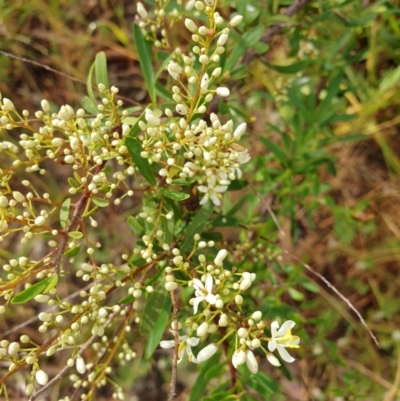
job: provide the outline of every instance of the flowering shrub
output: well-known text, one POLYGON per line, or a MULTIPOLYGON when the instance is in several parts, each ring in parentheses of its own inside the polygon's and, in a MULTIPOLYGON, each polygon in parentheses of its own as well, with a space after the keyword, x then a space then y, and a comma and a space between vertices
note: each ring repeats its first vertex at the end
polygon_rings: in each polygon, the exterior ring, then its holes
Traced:
POLYGON ((105 56, 100 52, 94 64, 98 93, 96 98, 89 76, 88 96, 79 110, 67 104, 57 108, 46 99, 33 117, 26 110, 18 111, 10 99, 1 97, 0 240, 21 255, 5 261, 2 267, 4 275, 0 280, 0 313, 9 317, 27 303, 38 313, 23 326, 31 329, 17 338, 13 330, 2 335, 0 349, 2 375, 0 382, 2 394, 7 394, 7 384, 17 379, 31 401, 36 399, 53 384, 68 375, 72 389, 67 384, 59 399, 93 399, 99 387, 113 385, 115 398, 124 399, 122 388, 115 381, 115 359, 123 365, 136 358, 135 339, 141 335, 146 339, 145 358, 162 349, 172 349, 161 356, 172 365, 170 400, 175 392, 177 364, 187 359, 200 367, 209 360, 218 366, 217 374, 224 378, 226 366, 230 366, 231 383, 219 389, 227 396, 241 393, 248 373, 234 371, 244 364, 259 382, 268 385, 268 376, 258 370, 262 358, 276 366, 294 361, 301 340, 291 332, 295 321, 269 313, 261 303, 267 292, 265 273, 260 278, 252 268, 253 263, 279 258, 279 251, 256 235, 246 240, 245 231, 233 242, 227 243, 215 228, 234 218, 240 207, 230 212, 222 206, 231 199, 230 191, 245 185, 243 171, 252 159, 242 140, 248 132, 247 124, 239 118, 227 119, 209 111, 216 100, 230 97, 230 89, 225 85, 222 61, 231 32, 242 22, 242 15, 233 15, 227 21, 218 13, 218 0, 188 1, 185 7, 169 11, 164 7, 151 11, 138 2, 139 21, 133 32, 151 102, 147 107, 128 108, 118 96, 118 88, 109 86, 105 56), (157 78, 153 71, 148 39, 159 49, 171 49, 167 31, 183 23, 193 41, 187 49, 178 47, 165 58, 160 74, 170 92, 170 102, 162 101, 157 89, 157 78), (105 215, 115 209, 130 212, 109 231, 131 229, 133 239, 109 256, 101 252, 110 239, 100 235, 105 215), (65 367, 56 374, 47 370, 47 359, 57 355, 65 361, 65 367), (79 291, 72 292, 70 282, 78 283, 79 291), (155 32, 161 29, 161 39, 155 32), (54 179, 59 185, 49 185, 54 179))

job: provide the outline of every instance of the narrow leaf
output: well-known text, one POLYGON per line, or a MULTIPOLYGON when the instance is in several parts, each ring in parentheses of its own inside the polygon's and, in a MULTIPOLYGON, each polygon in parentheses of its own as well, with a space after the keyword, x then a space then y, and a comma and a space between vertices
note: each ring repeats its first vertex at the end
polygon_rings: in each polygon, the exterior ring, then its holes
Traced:
POLYGON ((109 87, 108 73, 106 56, 104 52, 100 52, 96 54, 95 63, 95 72, 97 86, 99 83, 104 84, 106 88, 110 88, 109 87))
POLYGON ((159 192, 165 196, 171 199, 178 201, 182 201, 189 198, 190 196, 189 194, 181 192, 172 191, 165 188, 161 188, 159 192))
POLYGON ((38 295, 49 291, 48 287, 50 286, 52 289, 57 283, 57 281, 54 285, 54 276, 50 276, 38 282, 27 288, 15 296, 11 301, 12 304, 21 304, 25 303, 29 301, 38 295))
POLYGON ((132 160, 135 164, 138 169, 147 182, 153 186, 156 186, 157 184, 155 177, 149 163, 147 159, 141 157, 141 153, 143 150, 140 141, 136 138, 131 137, 127 137, 125 144, 127 147, 130 154, 132 160))
POLYGON ((60 223, 63 229, 64 229, 67 227, 69 218, 69 213, 71 202, 71 198, 67 198, 63 203, 60 210, 60 223))
POLYGON ((168 297, 162 309, 159 314, 154 326, 153 330, 150 331, 147 338, 144 355, 146 359, 150 359, 154 352, 158 346, 163 336, 165 330, 167 326, 169 320, 171 307, 171 299, 168 297))
POLYGON ((78 231, 73 231, 68 233, 68 236, 74 239, 81 239, 83 236, 82 232, 78 231))
POLYGON ((155 78, 153 72, 153 67, 151 53, 151 48, 150 43, 146 41, 144 37, 141 29, 138 25, 134 25, 133 31, 133 35, 137 50, 140 64, 143 75, 144 80, 146 84, 149 94, 151 100, 153 104, 155 104, 156 96, 156 85, 155 78))
POLYGON ((208 202, 199 210, 192 220, 188 225, 183 231, 183 235, 187 235, 185 240, 180 249, 184 252, 190 251, 194 241, 194 234, 198 233, 200 234, 205 226, 208 222, 214 208, 213 202, 208 202))
POLYGON ((131 231, 134 235, 141 235, 143 232, 143 227, 135 217, 131 216, 130 215, 127 219, 127 223, 131 231))
POLYGON ((64 254, 65 257, 74 257, 79 254, 81 246, 79 243, 78 245, 70 249, 66 252, 64 254))
POLYGON ((93 91, 92 84, 92 77, 95 66, 95 62, 94 64, 93 62, 89 70, 88 76, 86 82, 87 91, 89 99, 93 104, 96 104, 96 99, 93 91))
POLYGON ((96 205, 100 207, 105 207, 109 206, 109 201, 105 199, 96 197, 92 197, 92 202, 96 205))
POLYGON ((150 295, 146 303, 140 325, 139 330, 140 334, 145 335, 149 334, 154 328, 159 315, 168 297, 168 295, 163 286, 161 282, 156 289, 150 295))

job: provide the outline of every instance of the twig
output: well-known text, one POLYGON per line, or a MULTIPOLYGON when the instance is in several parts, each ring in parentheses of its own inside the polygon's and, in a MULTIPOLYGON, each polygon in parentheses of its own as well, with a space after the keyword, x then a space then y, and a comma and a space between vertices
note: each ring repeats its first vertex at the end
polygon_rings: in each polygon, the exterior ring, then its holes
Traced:
POLYGON ((174 336, 175 346, 173 356, 173 361, 171 377, 170 384, 170 390, 168 398, 168 401, 172 401, 175 396, 176 385, 177 379, 177 365, 179 348, 178 315, 178 309, 177 302, 175 296, 175 292, 171 290, 171 297, 173 309, 174 329, 174 336))
POLYGON ((54 266, 56 274, 59 274, 61 260, 63 255, 69 238, 68 234, 74 230, 83 211, 91 195, 84 193, 78 201, 75 206, 74 212, 67 227, 63 233, 63 237, 60 242, 60 244, 57 250, 57 253, 53 261, 54 266))
MULTIPOLYGON (((345 302, 350 309, 354 312, 379 349, 381 348, 379 343, 377 339, 370 329, 362 316, 358 310, 354 306, 347 297, 346 297, 328 280, 322 275, 314 270, 311 266, 304 262, 300 259, 286 250, 281 248, 282 252, 283 252, 290 257, 298 262, 304 267, 311 273, 319 278, 329 288, 344 302, 345 302)), ((271 241, 264 236, 258 235, 259 238, 271 244, 276 245, 271 241)), ((239 225, 247 230, 249 229, 243 225, 239 225)))

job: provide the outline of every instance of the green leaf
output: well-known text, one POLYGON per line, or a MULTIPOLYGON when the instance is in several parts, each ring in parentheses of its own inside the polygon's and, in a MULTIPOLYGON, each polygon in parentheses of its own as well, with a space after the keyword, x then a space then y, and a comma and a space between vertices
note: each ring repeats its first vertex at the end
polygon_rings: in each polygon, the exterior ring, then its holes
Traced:
POLYGON ((27 288, 15 296, 11 301, 12 304, 22 304, 28 302, 36 296, 40 294, 46 293, 56 286, 58 281, 58 276, 52 276, 44 279, 38 282, 27 288))
POLYGON ((60 223, 62 228, 64 229, 67 227, 69 218, 69 213, 71 202, 71 198, 67 198, 62 204, 60 211, 60 223))
POLYGON ((154 352, 158 346, 163 336, 165 330, 167 326, 169 320, 171 308, 171 299, 168 297, 166 301, 155 322, 154 328, 147 334, 147 338, 144 355, 146 359, 150 359, 154 352))
POLYGON ((93 100, 86 96, 84 96, 81 102, 82 105, 85 110, 91 114, 95 115, 99 112, 97 106, 97 102, 93 100))
POLYGON ((151 53, 151 46, 149 42, 145 40, 141 29, 138 25, 134 25, 133 31, 133 35, 139 57, 139 61, 143 75, 149 94, 151 100, 154 106, 156 98, 156 83, 155 78, 153 72, 153 67, 151 53))
POLYGON ((233 181, 232 181, 228 188, 228 191, 234 191, 242 189, 248 186, 248 182, 245 180, 235 180, 233 181))
POLYGON ((248 386, 252 388, 264 397, 267 395, 271 395, 277 393, 278 389, 277 383, 271 378, 267 375, 261 371, 258 371, 256 375, 251 375, 245 382, 248 386))
POLYGON ((94 204, 100 207, 105 207, 109 206, 109 201, 103 198, 93 197, 91 199, 94 204))
POLYGON ((78 231, 73 231, 68 233, 68 236, 74 239, 81 239, 83 236, 82 232, 78 231))
POLYGON ((304 294, 297 290, 291 287, 288 287, 287 290, 291 298, 296 301, 302 301, 304 298, 304 294))
POLYGON ((142 175, 150 185, 154 186, 158 185, 157 184, 155 177, 149 163, 147 159, 141 157, 141 152, 143 151, 141 143, 137 138, 127 137, 125 143, 130 154, 132 160, 142 175))
POLYGON ((162 229, 163 233, 163 237, 164 243, 171 244, 173 240, 174 234, 174 228, 175 224, 174 219, 167 219, 163 216, 161 219, 162 229))
POLYGON ((291 74, 299 72, 307 68, 308 63, 307 59, 299 62, 291 64, 292 65, 281 66, 268 64, 269 67, 274 70, 280 73, 285 74, 291 74))
POLYGON ((108 73, 106 56, 104 52, 100 52, 96 54, 95 63, 95 72, 97 86, 99 83, 104 84, 106 88, 110 88, 109 87, 108 73))
POLYGON ((262 137, 260 137, 261 142, 273 153, 278 161, 283 167, 288 168, 288 162, 286 158, 286 156, 280 147, 266 138, 262 137))
POLYGON ((165 304, 168 297, 168 294, 161 282, 154 291, 150 295, 147 301, 143 312, 143 316, 140 324, 139 331, 141 335, 146 335, 150 333, 154 328, 156 324, 156 321, 165 304))
POLYGON ((204 391, 210 379, 205 377, 209 369, 210 369, 218 363, 219 355, 215 354, 202 365, 202 368, 191 390, 190 395, 189 401, 197 401, 202 399, 204 395, 204 391))
POLYGON ((64 254, 65 257, 74 257, 79 254, 81 246, 79 243, 78 245, 70 249, 66 252, 64 254))
POLYGON ((133 302, 135 299, 132 294, 129 294, 118 301, 118 304, 127 304, 133 302))
MULTIPOLYGON (((97 103, 96 100, 93 90, 92 85, 92 77, 95 66, 95 62, 94 64, 93 62, 89 70, 88 76, 86 82, 87 92, 89 97, 87 98, 92 104, 96 104, 97 103)), ((94 113, 95 115, 98 111, 97 106, 96 108, 96 112, 94 113)), ((84 100, 86 98, 85 96, 84 100)), ((83 105, 83 100, 82 103, 83 105)))
POLYGON ((207 202, 197 213, 191 221, 183 231, 182 235, 186 235, 186 238, 181 247, 182 252, 187 252, 191 250, 194 240, 194 236, 197 232, 200 234, 208 222, 214 208, 213 202, 207 202))
POLYGON ((189 194, 181 192, 172 191, 165 188, 160 188, 159 192, 165 196, 171 199, 178 201, 182 201, 189 198, 190 196, 189 194))
POLYGON ((127 219, 127 223, 130 229, 133 234, 138 236, 142 234, 144 229, 142 225, 139 222, 134 216, 129 216, 127 219))

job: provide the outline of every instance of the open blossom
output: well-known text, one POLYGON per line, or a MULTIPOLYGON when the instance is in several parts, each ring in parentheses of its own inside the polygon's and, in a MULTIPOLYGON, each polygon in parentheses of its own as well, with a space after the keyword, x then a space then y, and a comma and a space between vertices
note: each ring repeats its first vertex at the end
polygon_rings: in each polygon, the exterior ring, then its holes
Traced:
POLYGON ((193 299, 194 313, 195 314, 197 313, 200 302, 205 301, 212 305, 216 304, 216 296, 212 293, 213 285, 213 279, 211 275, 207 273, 206 279, 204 285, 199 279, 193 279, 193 287, 195 290, 195 298, 193 299))
POLYGON ((206 186, 202 185, 198 187, 199 192, 201 192, 205 194, 201 200, 200 203, 202 205, 206 203, 211 199, 215 206, 221 206, 221 202, 219 198, 220 194, 224 192, 228 189, 228 186, 222 185, 216 185, 216 178, 212 176, 212 179, 208 182, 208 186, 206 186))
POLYGON ((253 373, 257 373, 258 369, 258 363, 255 357, 253 352, 250 350, 238 350, 240 351, 235 351, 232 357, 232 363, 235 368, 236 368, 240 365, 245 363, 246 361, 246 364, 249 370, 253 373))
MULTIPOLYGON (((199 342, 199 338, 194 337, 190 337, 186 336, 179 336, 178 360, 179 364, 183 359, 186 352, 190 361, 197 363, 197 361, 192 352, 192 347, 197 346, 199 342)), ((161 341, 160 344, 161 348, 168 349, 175 347, 175 340, 168 340, 166 341, 161 341)))
POLYGON ((283 323, 279 329, 279 323, 276 321, 272 322, 271 327, 271 332, 272 336, 268 344, 268 348, 271 353, 276 349, 277 349, 280 355, 283 360, 290 363, 296 359, 290 356, 286 348, 299 348, 300 338, 291 334, 291 329, 295 326, 295 322, 290 320, 283 323))

